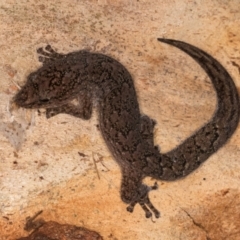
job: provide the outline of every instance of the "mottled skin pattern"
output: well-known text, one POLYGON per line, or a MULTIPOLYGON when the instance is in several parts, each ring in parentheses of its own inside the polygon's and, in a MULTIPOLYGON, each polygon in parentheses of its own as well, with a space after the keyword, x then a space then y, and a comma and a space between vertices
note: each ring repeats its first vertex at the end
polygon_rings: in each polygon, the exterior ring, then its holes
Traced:
POLYGON ((189 174, 194 170, 211 155, 215 152, 231 137, 239 122, 239 97, 232 78, 219 62, 203 51, 191 45, 180 41, 165 39, 158 40, 172 45, 184 51, 199 63, 209 76, 217 93, 218 107, 212 119, 185 141, 170 152, 162 154, 153 142, 153 129, 156 122, 145 115, 141 115, 132 78, 126 68, 116 60, 106 55, 84 51, 73 52, 68 54, 60 54, 56 52, 49 46, 44 49, 38 49, 43 66, 28 76, 27 82, 15 97, 14 101, 18 106, 26 108, 46 108, 46 114, 48 118, 60 113, 65 113, 84 119, 90 119, 94 102, 96 104, 98 112, 101 132, 106 143, 114 158, 120 166, 122 173, 121 196, 122 200, 129 205, 126 210, 132 212, 136 204, 140 204, 145 212, 146 217, 151 217, 153 212, 156 217, 161 216, 159 212, 151 203, 148 197, 149 190, 157 189, 157 184, 150 187, 142 183, 143 179, 147 176, 162 180, 176 180, 189 174), (75 99, 75 105, 71 101, 75 99))

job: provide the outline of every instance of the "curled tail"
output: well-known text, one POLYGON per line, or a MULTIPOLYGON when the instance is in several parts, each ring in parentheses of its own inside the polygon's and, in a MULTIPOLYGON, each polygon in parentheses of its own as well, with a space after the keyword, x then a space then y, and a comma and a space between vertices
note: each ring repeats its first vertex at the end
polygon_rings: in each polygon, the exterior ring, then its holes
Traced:
POLYGON ((235 85, 230 75, 220 63, 210 55, 198 48, 186 43, 180 41, 168 39, 164 39, 158 38, 159 41, 172 45, 180 49, 192 57, 206 71, 212 82, 217 94, 217 102, 218 104, 217 109, 212 119, 194 134, 174 149, 167 153, 161 155, 161 160, 160 164, 162 168, 162 172, 158 177, 159 179, 166 180, 174 180, 185 176, 189 174, 194 170, 210 156, 226 143, 226 142, 232 135, 236 129, 239 121, 239 96, 235 85))

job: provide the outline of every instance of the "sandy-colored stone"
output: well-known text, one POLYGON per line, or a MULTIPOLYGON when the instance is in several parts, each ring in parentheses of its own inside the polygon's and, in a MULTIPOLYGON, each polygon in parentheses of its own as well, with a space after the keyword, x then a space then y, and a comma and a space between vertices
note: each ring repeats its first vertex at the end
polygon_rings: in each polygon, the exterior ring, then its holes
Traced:
MULTIPOLYGON (((1 51, 0 74, 1 78, 0 91, 0 222, 1 240, 11 240, 26 235, 23 228, 26 217, 44 209, 43 216, 45 220, 85 227, 100 233, 104 239, 160 239, 169 240, 184 239, 239 240, 240 192, 239 127, 227 144, 191 175, 179 181, 171 182, 159 181, 160 189, 149 194, 153 203, 161 212, 161 219, 145 219, 142 210, 138 205, 132 215, 125 210, 126 206, 120 199, 119 192, 121 175, 118 167, 108 151, 97 127, 97 117, 96 112, 90 122, 65 115, 59 115, 49 120, 45 119, 44 111, 9 110, 9 101, 17 91, 17 84, 22 86, 29 74, 41 65, 37 59, 36 48, 50 44, 58 51, 66 53, 74 50, 87 49, 107 54, 117 59, 127 67, 133 76, 142 112, 157 120, 155 140, 163 153, 173 148, 211 118, 216 106, 215 94, 209 79, 204 72, 190 57, 176 49, 156 41, 157 37, 173 38, 191 43, 210 53, 223 64, 232 76, 238 88, 240 87, 239 72, 240 74, 239 49, 240 35, 239 30, 240 4, 238 0, 227 1, 221 0, 204 1, 180 0, 142 0, 138 1, 122 0, 95 0, 81 1, 77 0, 27 1, 8 0, 0 2, 0 47, 1 51), (17 130, 8 136, 4 135, 4 128, 17 126, 17 130)), ((146 179, 148 183, 153 184, 154 180, 146 179)))

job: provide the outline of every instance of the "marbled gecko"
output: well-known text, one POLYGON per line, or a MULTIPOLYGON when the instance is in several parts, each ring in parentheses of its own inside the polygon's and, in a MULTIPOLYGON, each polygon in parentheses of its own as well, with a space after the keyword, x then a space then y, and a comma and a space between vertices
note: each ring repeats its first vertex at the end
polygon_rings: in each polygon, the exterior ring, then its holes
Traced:
POLYGON ((158 39, 159 41, 167 43, 180 49, 197 61, 210 77, 217 94, 218 104, 217 109, 212 119, 174 149, 166 153, 161 153, 153 141, 153 132, 155 121, 146 116, 141 114, 132 77, 126 68, 116 60, 111 57, 98 53, 93 53, 83 50, 66 54, 60 54, 56 52, 49 45, 44 49, 38 49, 43 66, 29 75, 26 83, 13 99, 19 107, 30 108, 46 108, 47 119, 59 113, 66 113, 84 119, 89 119, 92 113, 93 101, 97 103, 97 108, 101 133, 108 147, 121 169, 122 174, 121 193, 121 200, 128 204, 127 210, 132 212, 136 204, 140 204, 145 213, 146 217, 152 216, 152 211, 156 217, 161 216, 159 212, 152 204, 148 196, 149 191, 157 188, 157 184, 150 186, 143 184, 143 179, 148 176, 161 180, 172 181, 188 175, 220 148, 233 134, 239 122, 239 98, 237 90, 231 77, 221 64, 207 53, 189 44, 180 41, 167 39, 158 39), (77 100, 78 104, 73 104, 72 100, 77 100))

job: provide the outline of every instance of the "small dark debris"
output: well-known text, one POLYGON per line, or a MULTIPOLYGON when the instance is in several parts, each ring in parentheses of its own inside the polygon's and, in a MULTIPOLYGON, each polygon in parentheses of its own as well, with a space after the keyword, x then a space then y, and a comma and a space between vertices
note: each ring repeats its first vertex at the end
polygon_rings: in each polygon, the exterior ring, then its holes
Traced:
POLYGON ((84 153, 78 152, 79 156, 83 157, 87 157, 86 156, 84 153))

